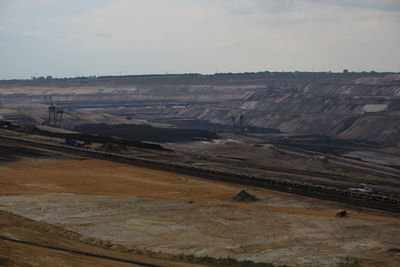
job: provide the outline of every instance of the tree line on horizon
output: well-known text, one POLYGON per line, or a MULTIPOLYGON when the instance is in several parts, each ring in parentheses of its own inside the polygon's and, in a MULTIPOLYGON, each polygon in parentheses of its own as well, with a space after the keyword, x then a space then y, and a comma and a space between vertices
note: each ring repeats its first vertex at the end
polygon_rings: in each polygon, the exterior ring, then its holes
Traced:
MULTIPOLYGON (((396 74, 400 74, 400 72, 386 72, 366 71, 356 72, 345 69, 341 72, 323 71, 318 72, 306 71, 279 71, 281 72, 273 71, 247 72, 240 72, 236 73, 232 72, 222 72, 211 74, 192 73, 172 74, 154 74, 112 75, 106 75, 98 76, 94 75, 86 76, 64 77, 60 78, 51 76, 32 76, 30 80, 36 81, 57 80, 69 80, 92 79, 102 79, 125 78, 154 78, 161 77, 159 78, 172 77, 208 77, 231 76, 254 76, 277 75, 313 75, 311 76, 320 75, 379 75, 396 74)), ((8 81, 28 80, 30 79, 11 79, 8 81)), ((1 81, 7 81, 6 79, 1 81)))

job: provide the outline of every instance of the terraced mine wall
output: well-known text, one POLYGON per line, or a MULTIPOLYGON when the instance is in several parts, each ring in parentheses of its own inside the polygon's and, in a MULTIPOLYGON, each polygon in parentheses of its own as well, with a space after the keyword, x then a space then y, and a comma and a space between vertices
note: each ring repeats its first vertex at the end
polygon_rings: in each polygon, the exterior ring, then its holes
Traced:
POLYGON ((61 133, 51 132, 39 129, 35 127, 29 127, 12 124, 0 120, 0 128, 4 128, 15 131, 45 136, 59 138, 67 140, 78 140, 84 142, 94 142, 106 144, 109 143, 140 148, 143 148, 155 150, 168 151, 168 150, 158 144, 136 141, 125 139, 113 137, 109 136, 95 135, 80 133, 61 133))
POLYGON ((52 95, 57 104, 70 112, 65 114, 65 127, 72 128, 84 123, 82 113, 73 116, 71 111, 95 114, 104 113, 134 119, 158 122, 163 121, 183 127, 199 120, 198 128, 213 130, 234 131, 233 120, 235 120, 236 126, 245 129, 250 133, 254 130, 270 129, 274 132, 283 132, 293 134, 315 134, 355 140, 365 140, 386 145, 400 145, 400 74, 376 73, 350 73, 346 74, 334 73, 276 73, 265 72, 261 73, 206 75, 165 75, 102 77, 87 79, 46 80, 26 81, 0 81, 0 103, 5 107, 26 107, 31 105, 38 114, 45 118, 47 113, 44 96, 52 95), (242 123, 238 126, 241 115, 242 123))

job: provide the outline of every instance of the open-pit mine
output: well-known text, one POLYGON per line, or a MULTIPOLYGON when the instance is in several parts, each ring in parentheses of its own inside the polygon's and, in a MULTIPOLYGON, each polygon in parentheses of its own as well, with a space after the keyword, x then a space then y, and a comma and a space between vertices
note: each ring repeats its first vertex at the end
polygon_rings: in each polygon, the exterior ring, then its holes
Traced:
POLYGON ((400 74, 382 73, 261 73, 200 75, 155 75, 0 81, 0 266, 383 266, 400 266, 400 74))

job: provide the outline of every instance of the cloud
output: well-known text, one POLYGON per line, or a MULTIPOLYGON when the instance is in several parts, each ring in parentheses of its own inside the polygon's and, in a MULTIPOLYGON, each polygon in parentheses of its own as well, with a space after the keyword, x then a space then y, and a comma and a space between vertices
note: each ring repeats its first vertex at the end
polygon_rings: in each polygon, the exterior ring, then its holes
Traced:
MULTIPOLYGON (((367 9, 373 9, 391 11, 399 11, 400 9, 400 1, 396 0, 378 0, 380 1, 372 0, 321 0, 323 1, 347 7, 353 7, 367 9)), ((314 0, 317 1, 322 1, 320 0, 314 0)))
POLYGON ((271 0, 267 1, 261 0, 249 0, 245 1, 239 0, 217 0, 216 3, 222 7, 233 13, 245 15, 260 13, 279 13, 288 11, 294 7, 294 0, 271 0))
MULTIPOLYGON (((0 47, 0 57, 15 54, 22 54, 32 62, 41 62, 41 66, 35 66, 34 71, 40 70, 49 74, 67 76, 65 73, 99 74, 173 72, 190 72, 239 71, 278 70, 318 70, 367 69, 400 71, 400 60, 396 45, 400 42, 400 12, 397 8, 397 1, 341 0, 204 0, 92 0, 82 1, 40 0, 36 1, 13 0, 0 24, 8 30, 0 36, 9 46, 0 47)), ((14 64, 17 71, 24 65, 10 59, 9 66, 14 64)), ((26 70, 26 76, 37 75, 26 70)))
POLYGON ((12 0, 0 0, 0 23, 3 19, 4 21, 4 15, 6 12, 8 7, 12 4, 12 0))
MULTIPOLYGON (((78 19, 78 24, 83 26, 83 39, 84 46, 89 49, 109 51, 124 51, 129 54, 141 53, 152 55, 161 55, 167 61, 174 61, 179 64, 190 64, 191 55, 199 55, 198 64, 206 64, 203 59, 209 57, 208 62, 214 65, 223 65, 226 70, 231 63, 242 64, 243 68, 249 68, 253 65, 260 68, 269 66, 263 60, 274 66, 287 65, 287 56, 278 53, 286 53, 294 58, 298 58, 304 61, 303 68, 319 64, 312 54, 319 53, 325 58, 334 58, 335 50, 345 53, 347 48, 355 49, 361 41, 373 43, 374 35, 384 37, 378 32, 385 27, 390 32, 394 31, 393 21, 384 14, 367 10, 355 12, 345 6, 328 2, 316 4, 311 1, 259 1, 219 0, 217 6, 208 1, 200 3, 191 3, 182 4, 178 1, 163 2, 151 0, 140 0, 130 1, 122 0, 88 13, 78 19), (107 32, 103 37, 97 32, 107 32), (295 54, 304 54, 304 57, 295 54)), ((294 60, 292 65, 303 65, 294 60)))
POLYGON ((39 29, 35 30, 24 32, 24 35, 34 37, 40 36, 44 36, 48 35, 48 32, 42 29, 39 29))
POLYGON ((5 10, 5 9, 8 5, 12 3, 12 0, 0 0, 0 10, 5 10))

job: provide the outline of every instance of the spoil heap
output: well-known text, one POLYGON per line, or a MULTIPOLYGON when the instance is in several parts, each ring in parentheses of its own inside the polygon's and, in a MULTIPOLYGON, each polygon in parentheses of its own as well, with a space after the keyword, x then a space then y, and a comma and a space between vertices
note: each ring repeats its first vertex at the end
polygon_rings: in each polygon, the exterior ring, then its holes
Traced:
POLYGON ((258 199, 252 195, 248 193, 244 190, 243 190, 239 193, 234 197, 233 196, 233 200, 241 202, 253 202, 258 201, 258 199))
POLYGON ((117 144, 109 143, 107 143, 98 149, 101 151, 105 151, 104 152, 120 154, 128 149, 125 146, 117 144))

